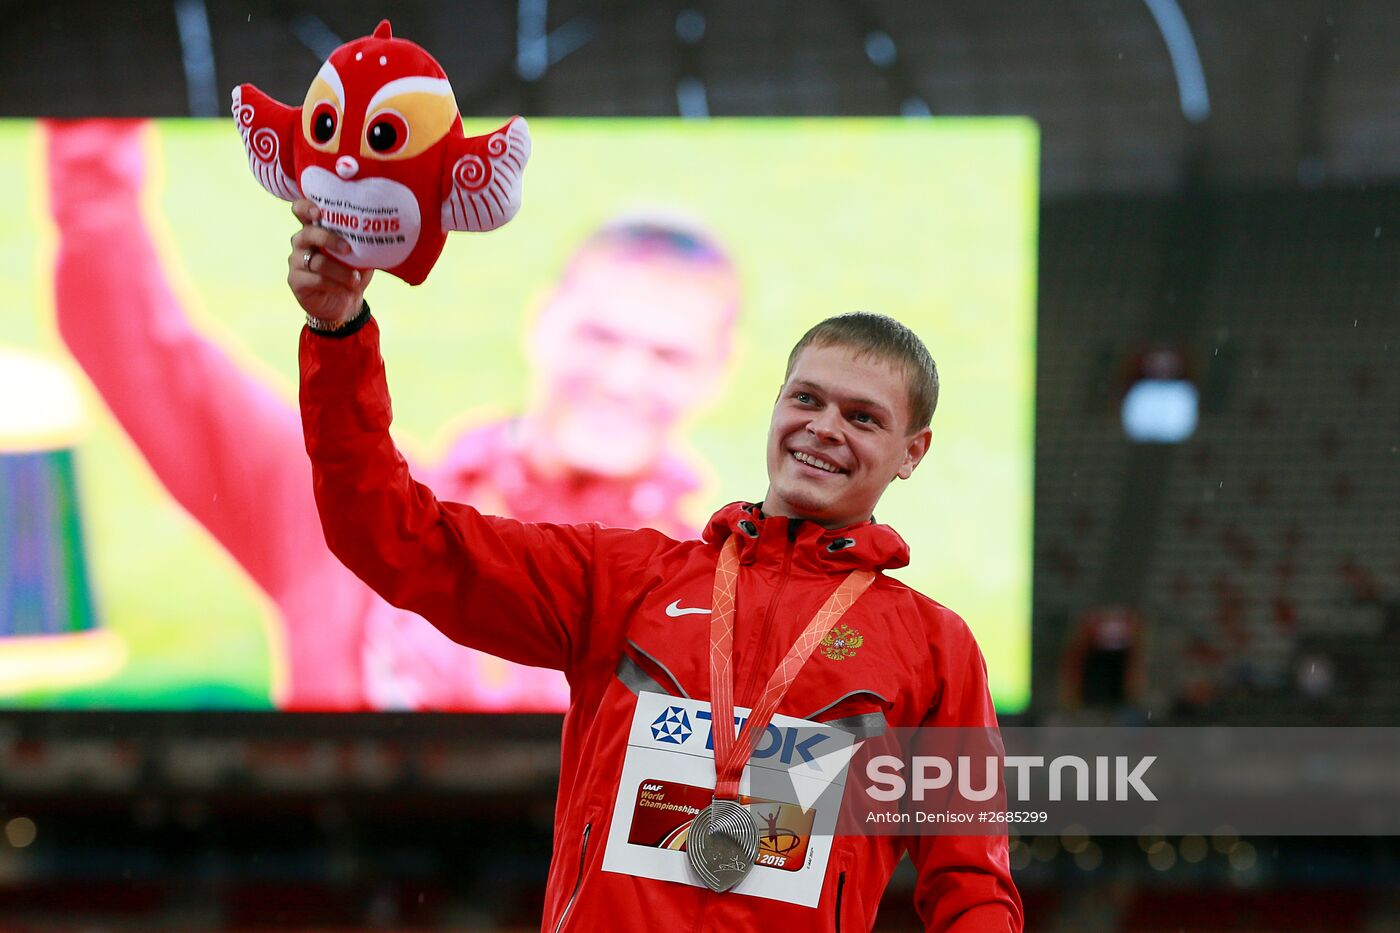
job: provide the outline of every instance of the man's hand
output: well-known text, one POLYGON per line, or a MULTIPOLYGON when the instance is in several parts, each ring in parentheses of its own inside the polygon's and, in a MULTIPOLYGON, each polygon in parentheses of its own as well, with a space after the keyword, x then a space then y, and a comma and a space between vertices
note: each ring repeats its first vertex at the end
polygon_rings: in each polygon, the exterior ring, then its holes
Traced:
POLYGON ((298 302, 305 311, 329 327, 333 327, 351 318, 359 311, 364 292, 374 271, 354 269, 334 257, 349 254, 351 246, 335 233, 315 225, 321 216, 319 210, 310 200, 302 199, 294 202, 291 209, 303 226, 291 239, 292 250, 288 260, 288 283, 298 302))

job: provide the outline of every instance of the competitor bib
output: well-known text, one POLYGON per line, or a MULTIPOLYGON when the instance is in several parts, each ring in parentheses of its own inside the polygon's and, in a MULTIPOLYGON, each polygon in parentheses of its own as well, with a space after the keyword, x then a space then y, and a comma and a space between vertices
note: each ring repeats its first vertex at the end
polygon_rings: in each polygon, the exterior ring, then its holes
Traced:
MULTIPOLYGON (((757 853, 752 867, 730 892, 815 907, 820 899, 849 762, 859 743, 850 734, 810 721, 775 714, 762 733, 740 778, 737 803, 748 811, 757 827, 757 853)), ((685 848, 694 818, 712 802, 715 794, 715 757, 710 704, 702 701, 644 692, 638 695, 601 870, 706 887, 690 867, 685 848)), ((749 717, 749 709, 735 708, 731 733, 749 717)))

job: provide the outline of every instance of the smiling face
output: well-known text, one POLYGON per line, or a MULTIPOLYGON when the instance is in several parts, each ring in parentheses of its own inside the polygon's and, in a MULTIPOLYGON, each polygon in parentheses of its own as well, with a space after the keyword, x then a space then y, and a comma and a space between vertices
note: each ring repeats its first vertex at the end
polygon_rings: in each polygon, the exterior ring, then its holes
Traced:
POLYGON ((564 281, 555 289, 541 312, 531 340, 533 402, 527 414, 532 465, 547 472, 559 470, 612 477, 636 476, 652 468, 662 455, 680 421, 713 395, 723 374, 729 349, 736 285, 728 265, 712 269, 670 259, 633 256, 615 249, 591 248, 575 259, 564 281))
POLYGON ((808 519, 828 528, 839 528, 869 519, 881 495, 895 477, 908 479, 928 449, 931 433, 927 426, 911 431, 908 382, 900 368, 879 357, 839 344, 804 348, 796 360, 776 402, 770 425, 767 455, 769 487, 762 506, 766 514, 808 519))

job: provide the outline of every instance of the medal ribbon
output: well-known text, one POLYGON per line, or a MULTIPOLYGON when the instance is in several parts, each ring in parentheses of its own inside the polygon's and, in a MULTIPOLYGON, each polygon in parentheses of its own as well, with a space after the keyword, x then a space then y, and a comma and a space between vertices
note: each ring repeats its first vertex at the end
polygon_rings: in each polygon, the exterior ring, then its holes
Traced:
POLYGON ((758 701, 736 738, 733 725, 734 717, 732 646, 739 565, 737 535, 730 535, 721 550, 714 581, 710 638, 710 663, 712 731, 716 765, 715 799, 737 799, 739 778, 782 698, 815 648, 873 581, 876 573, 868 570, 856 570, 847 575, 809 622, 771 676, 758 701))

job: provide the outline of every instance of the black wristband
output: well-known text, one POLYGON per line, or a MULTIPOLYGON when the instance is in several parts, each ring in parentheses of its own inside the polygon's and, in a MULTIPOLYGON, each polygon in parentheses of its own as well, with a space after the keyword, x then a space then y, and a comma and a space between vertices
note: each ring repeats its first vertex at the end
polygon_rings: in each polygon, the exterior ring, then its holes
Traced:
POLYGON ((316 335, 331 338, 344 338, 352 335, 365 326, 371 316, 371 310, 366 299, 362 299, 361 307, 355 315, 335 327, 327 327, 316 318, 308 314, 307 319, 307 328, 316 335))

